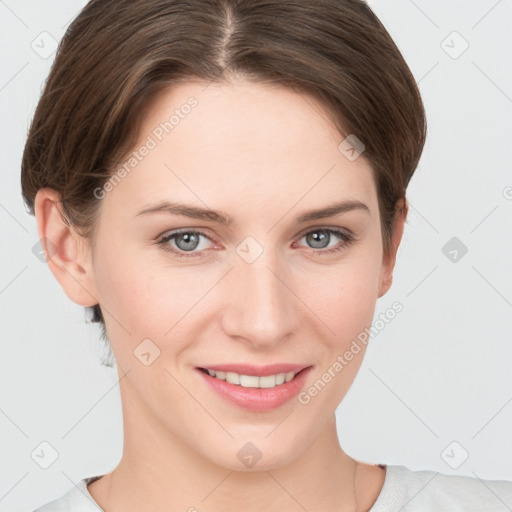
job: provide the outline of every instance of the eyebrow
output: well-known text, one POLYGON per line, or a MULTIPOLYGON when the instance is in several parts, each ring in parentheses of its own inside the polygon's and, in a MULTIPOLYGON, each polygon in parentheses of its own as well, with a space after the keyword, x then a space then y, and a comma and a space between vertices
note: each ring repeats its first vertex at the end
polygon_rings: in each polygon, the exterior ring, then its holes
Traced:
MULTIPOLYGON (((172 202, 164 201, 157 204, 149 206, 137 212, 136 216, 159 213, 164 213, 172 215, 184 216, 195 219, 215 222, 227 226, 231 226, 235 220, 226 213, 222 211, 217 211, 205 208, 172 202)), ((369 215, 370 211, 367 205, 357 200, 349 200, 338 202, 319 209, 314 209, 304 212, 295 219, 296 224, 302 223, 313 220, 317 220, 331 217, 355 210, 361 210, 366 211, 369 215)))

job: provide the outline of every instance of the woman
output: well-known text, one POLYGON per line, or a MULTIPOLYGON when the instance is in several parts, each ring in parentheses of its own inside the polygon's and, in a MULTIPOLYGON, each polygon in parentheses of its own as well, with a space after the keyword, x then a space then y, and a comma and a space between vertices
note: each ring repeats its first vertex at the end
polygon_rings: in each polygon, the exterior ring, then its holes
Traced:
MULTIPOLYGON (((118 365, 124 424, 124 451, 119 465, 110 473, 81 480, 80 485, 38 511, 244 510, 249 511, 368 511, 417 510, 501 510, 503 505, 477 480, 354 460, 342 450, 337 436, 335 410, 350 388, 363 359, 377 299, 389 290, 407 212, 406 189, 419 161, 426 135, 425 112, 414 78, 388 33, 364 1, 286 1, 188 0, 114 1, 91 1, 73 22, 63 40, 34 117, 23 156, 22 181, 24 199, 35 216, 49 266, 70 300, 92 310, 93 320, 101 323, 118 365)), ((492 487, 504 501, 512 499, 512 483, 494 480, 492 487)))

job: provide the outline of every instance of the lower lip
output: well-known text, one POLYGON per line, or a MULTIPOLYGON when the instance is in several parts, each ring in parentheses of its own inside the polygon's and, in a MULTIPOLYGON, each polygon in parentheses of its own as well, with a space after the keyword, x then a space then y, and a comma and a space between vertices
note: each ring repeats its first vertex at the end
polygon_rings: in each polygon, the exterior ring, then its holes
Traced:
POLYGON ((229 402, 249 411, 258 412, 270 411, 279 407, 290 400, 297 395, 303 386, 308 374, 312 367, 308 367, 295 376, 292 380, 271 388, 249 388, 238 385, 231 384, 225 381, 213 377, 197 368, 196 371, 202 376, 209 386, 221 396, 229 402))

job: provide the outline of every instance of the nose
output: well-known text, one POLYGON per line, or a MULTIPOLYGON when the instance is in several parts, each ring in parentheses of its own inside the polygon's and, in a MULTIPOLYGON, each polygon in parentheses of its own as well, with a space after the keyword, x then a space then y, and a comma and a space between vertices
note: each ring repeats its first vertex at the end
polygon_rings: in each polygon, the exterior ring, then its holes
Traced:
POLYGON ((241 258, 235 258, 233 269, 224 280, 223 299, 222 326, 225 333, 229 336, 257 348, 266 349, 274 347, 288 338, 296 330, 298 323, 298 316, 297 306, 300 302, 293 292, 293 286, 289 283, 291 274, 286 269, 285 263, 272 255, 270 250, 266 250, 254 261, 250 263, 241 258))

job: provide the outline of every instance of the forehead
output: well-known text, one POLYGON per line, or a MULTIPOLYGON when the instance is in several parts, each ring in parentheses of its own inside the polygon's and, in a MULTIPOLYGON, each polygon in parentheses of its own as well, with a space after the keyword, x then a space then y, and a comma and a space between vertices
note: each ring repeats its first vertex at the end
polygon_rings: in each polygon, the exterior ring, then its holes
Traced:
POLYGON ((341 137, 330 121, 324 107, 314 98, 304 93, 298 93, 281 85, 273 85, 243 81, 229 83, 219 83, 189 82, 177 84, 157 95, 153 100, 145 115, 142 132, 146 134, 156 130, 158 139, 168 134, 164 127, 171 128, 177 142, 180 134, 189 138, 191 130, 201 142, 201 149, 208 150, 212 145, 218 148, 226 147, 229 142, 242 143, 247 150, 255 149, 260 155, 263 143, 267 153, 276 154, 287 149, 293 149, 296 154, 301 151, 296 142, 308 143, 302 149, 314 149, 315 146, 338 145, 341 137), (164 133, 159 134, 159 126, 164 133), (164 124, 169 121, 172 127, 164 124))
MULTIPOLYGON (((177 199, 230 211, 230 205, 254 212, 258 206, 288 208, 300 200, 302 206, 320 206, 347 198, 363 200, 368 204, 375 192, 371 167, 363 156, 351 161, 340 151, 339 146, 344 137, 336 130, 322 106, 311 97, 280 86, 241 82, 226 84, 195 82, 187 82, 173 86, 156 96, 146 110, 134 151, 140 153, 144 146, 150 147, 142 158, 132 162, 128 177, 116 185, 113 196, 129 195, 131 204, 138 209, 152 202, 177 199)), ((129 162, 129 154, 123 163, 129 162)))

